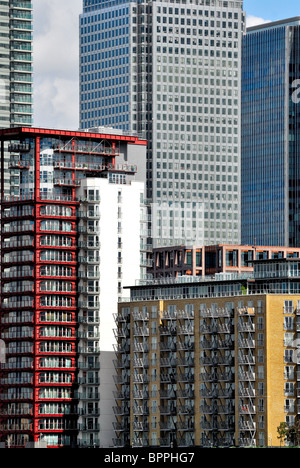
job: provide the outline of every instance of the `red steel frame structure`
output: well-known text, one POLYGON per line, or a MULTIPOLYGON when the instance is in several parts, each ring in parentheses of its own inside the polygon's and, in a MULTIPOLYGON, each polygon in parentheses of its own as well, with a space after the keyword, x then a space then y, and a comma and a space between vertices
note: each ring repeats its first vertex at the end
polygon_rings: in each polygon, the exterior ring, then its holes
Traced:
MULTIPOLYGON (((4 442, 11 447, 23 447, 28 443, 38 443, 46 434, 48 442, 53 435, 52 447, 76 446, 77 428, 77 405, 76 380, 78 355, 77 345, 77 234, 76 229, 78 201, 76 201, 76 140, 99 142, 104 139, 110 142, 112 150, 106 159, 111 170, 116 171, 116 143, 121 141, 130 143, 146 144, 136 137, 29 128, 14 128, 0 131, 1 153, 1 293, 0 326, 1 338, 5 344, 5 362, 1 364, 0 375, 0 442, 4 442), (62 148, 68 143, 68 150, 72 155, 72 181, 65 181, 67 196, 48 199, 40 193, 40 146, 42 137, 61 140, 62 148), (24 149, 29 142, 34 151, 34 196, 4 197, 4 153, 7 142, 13 142, 15 150, 24 149), (68 223, 68 232, 64 230, 63 223, 68 223), (55 283, 55 288, 48 286, 55 283)), ((21 159, 11 166, 26 172, 29 168, 21 159)), ((60 180, 57 185, 64 186, 64 180, 60 180)), ((98 167, 99 172, 105 170, 98 167)))

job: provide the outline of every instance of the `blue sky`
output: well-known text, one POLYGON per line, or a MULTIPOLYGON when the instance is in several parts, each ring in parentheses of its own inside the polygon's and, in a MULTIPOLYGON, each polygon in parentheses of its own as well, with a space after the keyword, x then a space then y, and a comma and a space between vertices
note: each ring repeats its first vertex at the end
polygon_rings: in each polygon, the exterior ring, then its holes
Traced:
POLYGON ((274 21, 287 18, 296 16, 300 16, 300 4, 299 0, 244 0, 244 9, 248 15, 270 20, 274 21))

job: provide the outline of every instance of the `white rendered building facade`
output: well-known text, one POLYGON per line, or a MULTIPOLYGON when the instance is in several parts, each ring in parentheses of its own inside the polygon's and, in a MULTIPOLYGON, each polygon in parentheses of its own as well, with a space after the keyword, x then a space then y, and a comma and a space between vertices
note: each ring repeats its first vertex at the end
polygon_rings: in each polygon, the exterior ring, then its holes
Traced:
POLYGON ((112 183, 108 179, 88 178, 83 181, 78 193, 81 203, 79 230, 79 297, 79 339, 79 351, 80 355, 79 368, 79 402, 79 434, 78 445, 84 447, 91 446, 109 447, 113 445, 115 413, 115 386, 114 373, 115 345, 116 341, 114 333, 118 302, 119 298, 125 295, 127 290, 123 291, 123 287, 132 284, 141 276, 141 255, 140 250, 143 227, 144 213, 142 204, 144 195, 144 183, 134 181, 129 184, 112 183))
POLYGON ((204 245, 219 243, 240 243, 240 100, 241 78, 241 43, 245 18, 242 1, 196 0, 190 2, 152 1, 142 2, 85 0, 80 22, 80 87, 80 102, 81 128, 97 125, 108 125, 143 134, 148 141, 147 156, 147 197, 153 202, 152 233, 154 246, 200 243, 204 245))

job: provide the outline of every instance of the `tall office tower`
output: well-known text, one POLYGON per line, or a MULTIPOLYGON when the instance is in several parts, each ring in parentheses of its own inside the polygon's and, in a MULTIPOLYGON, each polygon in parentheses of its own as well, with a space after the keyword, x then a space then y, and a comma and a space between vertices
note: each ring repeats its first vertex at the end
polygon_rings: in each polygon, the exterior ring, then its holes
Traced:
MULTIPOLYGON (((0 9, 1 21, 0 56, 0 128, 5 128, 17 126, 31 126, 33 122, 33 116, 32 99, 33 93, 32 40, 32 22, 32 0, 25 0, 21 2, 13 0, 5 0, 1 2, 0 9)), ((5 177, 4 181, 5 189, 9 194, 9 179, 5 177)), ((4 162, 7 175, 9 154, 7 154, 4 162)))
POLYGON ((142 169, 146 162, 146 142, 134 137, 93 132, 75 132, 20 127, 0 130, 2 160, 6 144, 10 153, 10 169, 20 171, 19 193, 6 196, 2 187, 1 210, 1 296, 0 329, 1 334, 0 401, 0 443, 14 447, 42 443, 48 447, 103 446, 112 435, 113 404, 109 405, 114 388, 113 373, 113 330, 118 298, 125 295, 121 288, 133 282, 143 274, 143 198, 145 188, 134 163, 138 158, 142 169))
POLYGON ((285 422, 290 430, 296 424, 299 412, 299 360, 296 353, 299 346, 298 331, 300 299, 300 264, 299 259, 260 260, 255 262, 253 273, 243 277, 230 279, 227 274, 218 278, 164 279, 148 285, 142 283, 131 288, 131 301, 120 303, 117 325, 118 335, 118 355, 116 403, 115 446, 175 448, 238 446, 243 447, 266 447, 279 446, 278 427, 285 422))
POLYGON ((299 79, 300 17, 298 17, 250 28, 243 40, 242 79, 242 226, 242 244, 300 246, 300 221, 298 213, 300 208, 299 187, 299 157, 300 153, 299 136, 300 103, 299 94, 299 79))
POLYGON ((108 125, 143 134, 148 141, 147 158, 147 196, 152 202, 152 236, 154 246, 184 244, 240 243, 240 89, 241 67, 241 38, 244 27, 244 14, 241 0, 231 1, 216 0, 184 2, 156 1, 120 1, 104 2, 97 0, 84 0, 80 24, 80 124, 83 129, 95 125, 108 125))

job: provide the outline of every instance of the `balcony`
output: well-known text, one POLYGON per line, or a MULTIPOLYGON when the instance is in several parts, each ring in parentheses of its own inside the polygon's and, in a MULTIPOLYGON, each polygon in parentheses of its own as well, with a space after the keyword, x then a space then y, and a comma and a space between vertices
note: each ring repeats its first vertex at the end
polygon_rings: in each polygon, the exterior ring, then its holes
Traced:
POLYGON ((119 422, 113 422, 113 427, 116 432, 121 432, 130 431, 130 426, 128 424, 119 422))
POLYGON ((133 422, 133 430, 136 431, 141 431, 148 432, 149 430, 149 425, 148 423, 138 422, 133 422))
POLYGON ((149 383, 150 381, 150 377, 148 375, 138 374, 134 374, 133 377, 133 382, 136 383, 144 384, 145 383, 149 383))
POLYGON ((0 427, 0 431, 1 433, 12 432, 32 432, 33 430, 33 424, 31 423, 12 423, 8 424, 1 424, 0 427))
POLYGON ((78 369, 80 370, 87 371, 96 370, 100 370, 100 363, 98 362, 91 362, 93 363, 80 361, 78 363, 78 369))
POLYGON ((136 405, 134 406, 133 407, 133 415, 140 415, 142 416, 149 415, 149 409, 150 408, 136 405))
POLYGON ((73 187, 80 187, 80 179, 73 179, 75 180, 69 179, 63 179, 55 178, 53 182, 55 186, 73 187))
POLYGON ((99 301, 88 301, 90 302, 84 301, 79 301, 78 304, 79 309, 88 309, 92 310, 101 308, 100 307, 100 305, 99 301))
POLYGON ((161 415, 176 415, 177 413, 177 411, 176 406, 160 406, 159 409, 161 415))
POLYGON ((80 400, 83 401, 83 400, 88 401, 93 400, 97 401, 100 399, 100 395, 97 391, 95 392, 76 392, 75 397, 75 398, 80 400))
POLYGON ((95 280, 99 280, 100 278, 100 272, 96 271, 78 271, 78 278, 82 279, 95 280))
POLYGON ((99 264, 100 262, 100 257, 94 256, 79 256, 78 258, 78 262, 82 264, 99 264))
POLYGON ((176 336, 177 332, 176 326, 175 325, 171 327, 161 325, 159 328, 160 332, 160 335, 165 336, 163 335, 176 336))
POLYGON ((194 333, 194 327, 192 326, 179 326, 178 329, 178 334, 181 335, 193 335, 194 333))
POLYGON ((100 232, 98 232, 98 227, 96 226, 87 226, 79 225, 78 228, 78 232, 79 234, 96 235, 100 232))
POLYGON ((95 423, 81 424, 79 422, 78 427, 78 431, 83 432, 96 432, 100 431, 100 426, 98 423, 94 422, 95 423))
POLYGON ((100 214, 94 211, 79 211, 78 213, 78 217, 82 219, 89 219, 100 220, 100 214))
POLYGON ((23 300, 15 301, 3 302, 2 304, 2 308, 5 309, 12 309, 29 308, 33 308, 34 306, 34 299, 25 299, 23 300))
POLYGON ((134 326, 133 331, 133 335, 136 336, 149 336, 149 328, 147 327, 140 327, 134 326))
POLYGON ((86 355, 93 354, 100 354, 100 349, 98 345, 93 345, 95 346, 83 346, 85 347, 79 346, 78 349, 78 353, 81 354, 88 354, 86 355))
POLYGON ((128 416, 130 412, 129 407, 122 407, 116 406, 112 408, 115 415, 122 416, 128 416))
POLYGON ((244 349, 251 348, 255 348, 255 340, 251 339, 239 338, 238 341, 238 347, 241 348, 246 348, 244 349))
POLYGON ((240 431, 256 431, 256 423, 253 421, 245 421, 241 420, 239 423, 239 427, 240 431))
POLYGON ((93 376, 95 377, 78 377, 78 379, 77 380, 79 385, 100 385, 100 380, 98 376, 93 376))
POLYGON ((34 223, 30 224, 29 223, 25 223, 21 225, 4 225, 3 228, 3 233, 6 234, 22 233, 23 234, 27 232, 31 232, 30 233, 34 232, 35 228, 35 227, 34 223))
POLYGON ((2 248, 5 249, 10 249, 28 247, 34 247, 34 240, 32 239, 24 240, 13 241, 9 240, 2 242, 2 248))
POLYGON ((32 253, 33 254, 21 255, 11 255, 7 257, 4 256, 3 260, 2 261, 3 264, 7 264, 24 263, 33 263, 34 261, 34 254, 32 253))
POLYGON ((133 364, 133 367, 146 368, 150 367, 149 366, 149 360, 145 358, 143 359, 136 358, 132 360, 133 364))

